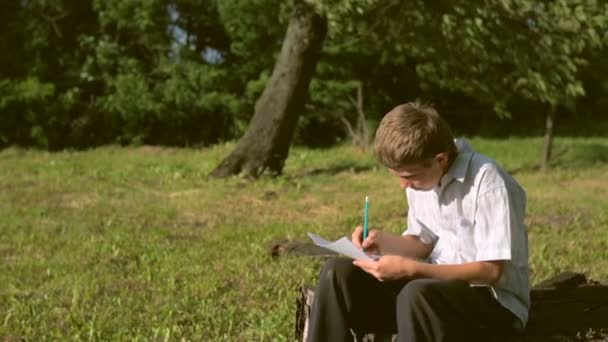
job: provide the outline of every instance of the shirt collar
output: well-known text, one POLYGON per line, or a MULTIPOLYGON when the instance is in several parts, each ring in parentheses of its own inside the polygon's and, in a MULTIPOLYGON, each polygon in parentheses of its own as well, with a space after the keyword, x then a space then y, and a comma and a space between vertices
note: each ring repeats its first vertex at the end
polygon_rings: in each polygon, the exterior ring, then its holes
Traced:
POLYGON ((447 184, 451 182, 451 180, 457 180, 462 183, 465 179, 470 161, 474 153, 474 152, 467 141, 463 139, 456 139, 455 142, 458 152, 456 158, 453 163, 448 170, 443 176, 441 180, 441 184, 447 184))

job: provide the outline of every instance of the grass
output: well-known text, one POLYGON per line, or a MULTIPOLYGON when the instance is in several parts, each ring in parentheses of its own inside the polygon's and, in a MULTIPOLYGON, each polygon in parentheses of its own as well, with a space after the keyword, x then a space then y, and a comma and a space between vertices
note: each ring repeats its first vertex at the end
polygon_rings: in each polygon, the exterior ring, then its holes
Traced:
MULTIPOLYGON (((298 257, 270 258, 269 246, 280 239, 305 240, 306 231, 314 231, 333 239, 348 234, 361 219, 364 195, 369 195, 372 201, 370 225, 400 233, 405 223, 405 198, 388 172, 377 166, 372 157, 345 145, 327 150, 293 149, 282 177, 252 181, 242 178, 208 179, 206 175, 234 145, 228 144, 202 150, 145 147, 135 148, 106 147, 88 151, 51 153, 10 148, 0 153, 0 340, 117 340, 292 341, 297 285, 314 282, 320 265, 312 259, 298 257)), ((534 168, 542 143, 540 139, 515 138, 507 140, 471 139, 471 143, 478 151, 494 157, 517 177, 529 194, 528 218, 532 283, 568 269, 586 273, 591 279, 608 282, 608 258, 604 257, 608 244, 608 139, 557 139, 553 171, 545 175, 534 168)))

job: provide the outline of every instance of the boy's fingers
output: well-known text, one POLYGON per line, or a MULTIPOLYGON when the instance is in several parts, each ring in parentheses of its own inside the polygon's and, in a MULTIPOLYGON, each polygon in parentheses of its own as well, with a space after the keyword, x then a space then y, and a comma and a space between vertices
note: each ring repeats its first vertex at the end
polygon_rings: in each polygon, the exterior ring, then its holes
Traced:
POLYGON ((375 262, 373 262, 366 260, 357 259, 353 261, 353 265, 357 266, 366 272, 372 275, 377 278, 379 275, 378 271, 377 271, 375 262))
POLYGON ((362 244, 362 246, 365 250, 366 249, 374 245, 376 241, 377 233, 377 231, 373 230, 369 232, 367 239, 364 240, 362 244))
POLYGON ((367 270, 369 267, 369 263, 368 263, 364 260, 359 259, 355 259, 353 262, 353 264, 363 269, 367 270))
POLYGON ((358 226, 357 226, 352 234, 351 239, 351 240, 356 247, 362 248, 361 240, 362 236, 362 226, 360 225, 358 226))

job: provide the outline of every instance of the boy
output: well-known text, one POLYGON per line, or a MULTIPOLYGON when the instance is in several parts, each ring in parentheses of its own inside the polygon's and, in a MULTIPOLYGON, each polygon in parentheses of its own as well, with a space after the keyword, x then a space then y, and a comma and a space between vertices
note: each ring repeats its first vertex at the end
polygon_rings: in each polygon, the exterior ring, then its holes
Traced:
POLYGON ((526 195, 518 183, 492 160, 471 150, 465 141, 455 141, 448 126, 432 107, 413 102, 396 107, 383 118, 376 133, 375 147, 377 158, 395 176, 406 193, 408 204, 407 230, 400 236, 374 230, 362 242, 362 228, 357 226, 352 235, 352 243, 367 251, 382 255, 377 261, 357 260, 338 258, 329 261, 322 270, 312 309, 307 341, 353 341, 351 330, 357 334, 372 332, 389 334, 397 332, 399 342, 428 341, 487 341, 507 336, 527 323, 529 304, 527 233, 524 224, 526 195))

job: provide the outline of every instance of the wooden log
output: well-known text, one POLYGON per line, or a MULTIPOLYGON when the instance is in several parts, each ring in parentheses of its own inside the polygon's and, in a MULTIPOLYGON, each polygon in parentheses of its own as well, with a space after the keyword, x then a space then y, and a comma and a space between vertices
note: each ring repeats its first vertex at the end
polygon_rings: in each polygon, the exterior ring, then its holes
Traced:
MULTIPOLYGON (((553 278, 541 282, 531 290, 531 301, 530 316, 525 332, 520 336, 515 337, 510 341, 608 341, 608 286, 587 280, 583 274, 570 272, 560 274, 553 278)), ((311 306, 314 299, 314 287, 303 285, 298 290, 295 331, 296 341, 305 341, 308 331, 308 324, 311 306)), ((379 336, 372 332, 364 336, 356 336, 356 341, 375 342, 395 341, 396 336, 379 336)))
POLYGON ((278 258, 286 255, 299 256, 307 256, 319 259, 320 260, 326 260, 336 256, 337 254, 327 249, 315 245, 311 243, 296 241, 281 240, 270 243, 269 252, 272 258, 278 258))
MULTIPOLYGON (((312 303, 314 299, 314 287, 303 285, 298 288, 298 295, 296 305, 296 310, 295 331, 296 341, 305 341, 308 334, 310 311, 312 303)), ((396 335, 389 336, 371 333, 363 336, 355 336, 355 341, 372 342, 386 342, 393 341, 396 337, 396 335)))

